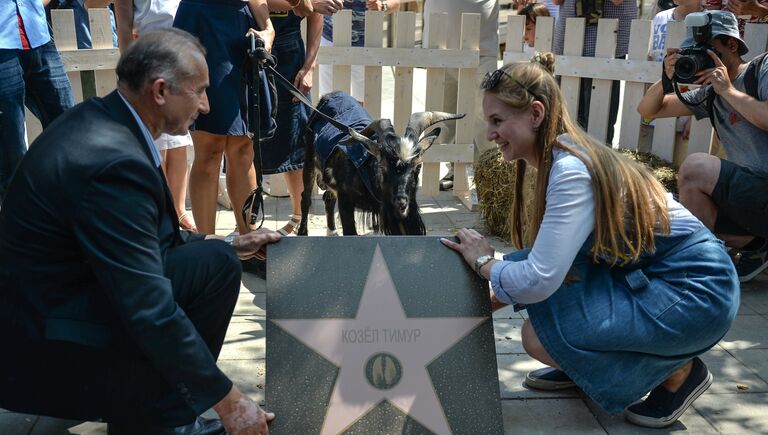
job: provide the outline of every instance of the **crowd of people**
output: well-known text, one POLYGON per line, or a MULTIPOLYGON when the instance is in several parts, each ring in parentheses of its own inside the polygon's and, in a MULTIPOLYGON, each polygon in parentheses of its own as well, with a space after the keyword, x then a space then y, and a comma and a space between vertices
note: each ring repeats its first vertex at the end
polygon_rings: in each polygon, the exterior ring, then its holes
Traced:
MULTIPOLYGON (((0 340, 15 351, 16 358, 0 358, 0 407, 21 412, 109 422, 109 434, 158 433, 267 433, 271 415, 242 393, 216 365, 241 284, 242 262, 265 257, 266 246, 296 231, 302 160, 299 132, 307 124, 308 110, 287 93, 278 93, 278 134, 265 142, 264 173, 285 174, 295 216, 279 231, 253 230, 237 211, 237 234, 226 238, 215 236, 215 191, 223 154, 233 204, 242 203, 255 185, 254 154, 239 101, 247 35, 255 34, 280 61, 277 68, 303 92, 308 93, 328 17, 344 7, 390 11, 398 8, 397 0, 343 3, 338 0, 116 0, 117 35, 122 54, 117 66, 118 85, 114 93, 76 105, 61 61, 49 34, 42 2, 3 2, 0 8, 0 123, 3 139, 0 157, 0 340), (44 131, 24 155, 24 105, 43 122, 44 131), (185 213, 186 147, 196 150, 190 183, 194 221, 185 213), (298 23, 307 18, 307 41, 302 41, 298 23), (221 419, 199 417, 212 407, 221 419)), ((483 119, 486 143, 495 143, 505 160, 515 162, 519 180, 529 168, 537 169, 532 221, 525 222, 523 183, 518 183, 510 212, 511 238, 517 250, 498 259, 488 240, 474 229, 463 229, 442 244, 460 253, 472 270, 491 283, 489 297, 493 310, 510 304, 528 311, 521 338, 527 354, 549 367, 528 373, 524 382, 530 389, 551 390, 578 387, 610 414, 623 412, 629 422, 646 427, 668 427, 711 385, 713 376, 699 357, 715 345, 729 329, 740 304, 740 281, 750 280, 765 269, 768 249, 768 61, 764 53, 745 63, 746 46, 733 12, 713 9, 706 15, 712 31, 704 43, 713 66, 696 73, 696 89, 680 91, 675 78, 681 47, 652 46, 664 65, 660 80, 651 86, 637 108, 642 117, 710 117, 729 159, 692 153, 680 167, 678 198, 667 192, 646 168, 623 157, 604 144, 611 139, 589 137, 582 119, 571 119, 556 78, 553 53, 537 53, 531 61, 484 68, 477 116, 483 119)), ((563 0, 557 26, 568 16, 603 17, 615 13, 621 19, 634 13, 631 0, 584 4, 577 0, 563 0)), ((549 12, 524 1, 527 28, 549 12)), ((699 8, 682 2, 664 18, 677 21, 699 8)), ((751 2, 736 13, 768 17, 764 4, 751 2)), ((471 3, 493 18, 499 4, 480 0, 471 3)), ((617 56, 627 53, 620 35, 617 56)))

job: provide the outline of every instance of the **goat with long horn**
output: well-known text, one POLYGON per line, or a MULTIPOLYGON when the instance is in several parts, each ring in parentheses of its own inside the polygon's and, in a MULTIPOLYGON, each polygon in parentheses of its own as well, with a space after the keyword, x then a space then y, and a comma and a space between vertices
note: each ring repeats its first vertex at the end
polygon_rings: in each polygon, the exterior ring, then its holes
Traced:
POLYGON ((310 118, 306 142, 304 173, 304 192, 302 196, 302 220, 299 230, 299 235, 306 235, 312 184, 315 180, 327 192, 323 195, 329 234, 336 233, 334 213, 337 200, 344 235, 357 235, 354 217, 355 209, 370 213, 373 218, 374 230, 387 234, 410 235, 424 235, 426 231, 419 212, 416 196, 423 155, 440 135, 440 128, 428 129, 439 122, 461 118, 465 115, 440 112, 421 112, 412 115, 403 135, 398 135, 388 119, 373 120, 356 100, 344 93, 335 92, 322 97, 317 110, 351 127, 351 131, 341 131, 318 116, 310 118), (320 171, 315 178, 315 169, 320 171))

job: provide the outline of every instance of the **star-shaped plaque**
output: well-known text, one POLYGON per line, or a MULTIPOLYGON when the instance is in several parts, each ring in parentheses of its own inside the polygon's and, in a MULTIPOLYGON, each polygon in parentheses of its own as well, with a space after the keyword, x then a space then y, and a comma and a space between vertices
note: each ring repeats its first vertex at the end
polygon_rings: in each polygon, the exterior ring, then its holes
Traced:
MULTIPOLYGON (((404 289, 397 287, 380 245, 384 238, 373 246, 373 255, 364 255, 368 260, 361 292, 346 293, 347 305, 357 305, 353 316, 309 318, 272 318, 268 326, 267 405, 279 415, 271 431, 281 433, 279 420, 296 418, 285 413, 312 405, 323 406, 322 419, 305 425, 287 424, 285 432, 335 434, 347 432, 384 433, 404 431, 445 434, 456 432, 456 415, 448 416, 442 402, 451 400, 450 394, 460 394, 467 385, 454 385, 455 392, 438 391, 438 387, 445 387, 446 370, 430 370, 431 365, 471 334, 482 325, 489 323, 488 311, 478 310, 477 316, 426 315, 408 316, 400 299, 415 300, 411 298, 400 298, 404 289), (318 384, 329 396, 315 396, 316 404, 307 403, 308 397, 301 393, 307 385, 295 389, 298 394, 286 394, 285 388, 292 389, 291 383, 275 386, 281 390, 279 396, 298 403, 277 405, 272 400, 273 365, 294 367, 293 378, 311 383, 310 366, 320 358, 337 371, 330 386, 325 376, 318 384), (271 356, 272 339, 298 343, 306 363, 291 356, 287 362, 271 356), (395 431, 381 427, 382 423, 394 423, 395 431)), ((468 286, 462 289, 444 289, 444 297, 453 298, 452 291, 466 294, 476 290, 468 286)), ((429 291, 423 291, 418 303, 430 306, 429 291)), ((460 372, 471 368, 462 364, 448 369, 460 372)), ((471 406, 476 397, 464 397, 464 406, 471 406)), ((487 399, 498 402, 498 386, 492 396, 487 399)), ((345 275, 336 269, 335 278, 343 280, 345 275)), ((487 361, 489 355, 478 355, 479 361, 487 361)), ((295 303, 301 303, 301 292, 297 292, 295 303)), ((404 285, 413 291, 419 296, 420 289, 404 285)), ((494 358, 492 337, 489 357, 494 358)), ((393 263, 399 263, 402 257, 392 257, 393 263)), ((355 272, 352 268, 349 272, 353 284, 355 272)), ((387 238, 406 242, 407 238, 387 238)), ((431 248, 445 249, 434 243, 431 248)), ((268 296, 268 314, 272 311, 268 296)), ((272 246, 269 259, 274 260, 272 246)), ((417 267, 409 273, 420 273, 417 267)), ((346 286, 340 282, 339 287, 342 291, 346 286)), ((463 360, 474 356, 462 355, 463 360)), ((435 283, 443 281, 435 276, 435 283)), ((270 281, 269 292, 274 291, 270 281)), ((455 268, 456 264, 445 265, 455 268)))

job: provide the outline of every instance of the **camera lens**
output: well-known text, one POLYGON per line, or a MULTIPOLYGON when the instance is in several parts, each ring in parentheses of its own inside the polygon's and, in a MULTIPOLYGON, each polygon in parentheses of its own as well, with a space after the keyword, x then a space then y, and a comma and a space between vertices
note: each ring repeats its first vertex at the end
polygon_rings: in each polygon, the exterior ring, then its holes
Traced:
POLYGON ((698 71, 699 67, 696 57, 692 56, 681 56, 675 65, 675 75, 678 81, 689 81, 693 79, 698 71))

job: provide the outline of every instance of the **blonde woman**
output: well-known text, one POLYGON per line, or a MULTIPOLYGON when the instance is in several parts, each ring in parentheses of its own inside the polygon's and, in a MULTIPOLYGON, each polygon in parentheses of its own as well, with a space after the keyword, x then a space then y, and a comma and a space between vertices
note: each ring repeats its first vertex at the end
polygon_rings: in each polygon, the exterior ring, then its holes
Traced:
POLYGON ((670 426, 712 382, 712 375, 697 356, 714 346, 727 331, 736 314, 739 301, 739 287, 735 270, 722 243, 666 192, 647 170, 628 160, 586 134, 570 118, 562 95, 552 75, 554 55, 536 55, 537 62, 509 64, 489 75, 483 83, 483 110, 488 123, 488 138, 498 145, 505 160, 516 162, 518 180, 522 181, 527 166, 538 168, 530 240, 523 240, 523 183, 519 181, 511 213, 512 240, 517 248, 529 247, 496 260, 489 242, 473 229, 460 229, 457 243, 445 239, 442 243, 462 254, 467 263, 492 284, 491 300, 495 309, 507 304, 525 304, 529 315, 522 329, 523 345, 529 355, 550 367, 529 373, 524 381, 529 388, 551 390, 578 386, 611 415, 623 411, 630 422, 649 427, 670 426))

